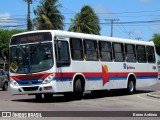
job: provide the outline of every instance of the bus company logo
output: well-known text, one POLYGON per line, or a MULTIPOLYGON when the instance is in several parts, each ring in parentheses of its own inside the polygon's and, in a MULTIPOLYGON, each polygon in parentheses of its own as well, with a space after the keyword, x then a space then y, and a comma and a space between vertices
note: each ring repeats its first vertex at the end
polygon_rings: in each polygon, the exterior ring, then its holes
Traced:
POLYGON ((32 82, 30 81, 27 83, 30 85, 32 85, 32 82))
POLYGON ((129 69, 135 69, 135 67, 130 65, 127 65, 125 62, 123 65, 123 68, 128 70, 129 69))
POLYGON ((103 86, 108 82, 109 82, 108 67, 107 65, 102 65, 102 74, 103 86))
POLYGON ((125 66, 127 66, 125 62, 123 65, 124 70, 125 69, 128 67, 125 66))

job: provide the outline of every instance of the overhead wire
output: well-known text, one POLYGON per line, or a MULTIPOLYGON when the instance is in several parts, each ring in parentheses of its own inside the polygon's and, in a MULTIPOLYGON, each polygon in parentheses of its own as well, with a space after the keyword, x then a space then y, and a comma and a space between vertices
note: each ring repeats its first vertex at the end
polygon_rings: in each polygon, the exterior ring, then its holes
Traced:
MULTIPOLYGON (((114 25, 121 25, 123 24, 125 26, 132 26, 134 24, 138 26, 137 24, 139 24, 139 26, 141 25, 142 27, 142 24, 155 23, 160 23, 160 22, 159 18, 158 20, 154 20, 138 21, 134 21, 118 22, 114 22, 114 25)), ((104 13, 97 13, 95 14, 108 15, 112 15, 127 14, 134 14, 149 13, 155 13, 160 12, 160 10, 153 10, 149 11, 150 10, 146 11, 134 11, 120 12, 104 13)), ((11 15, 13 16, 9 16, 11 17, 7 19, 2 19, 1 17, 3 16, 0 16, 0 22, 0 23, 5 22, 9 22, 10 19, 10 22, 13 20, 22 22, 26 20, 28 18, 24 17, 26 18, 19 17, 22 16, 27 16, 25 15, 11 15)), ((129 15, 121 16, 114 16, 114 18, 117 17, 140 17, 145 16, 143 17, 156 16, 160 16, 160 15, 150 14, 146 15, 147 14, 143 15, 136 15, 132 16, 132 15, 127 16, 129 15)), ((76 14, 76 12, 72 10, 67 8, 67 7, 62 6, 62 9, 67 12, 63 13, 60 14, 76 14)), ((98 23, 102 25, 105 24, 112 24, 109 22, 102 22, 101 20, 107 19, 105 18, 99 17, 100 23, 98 23)), ((63 23, 66 24, 71 24, 73 23, 65 22, 67 23, 63 23)), ((70 18, 65 18, 68 19, 72 19, 70 18)), ((58 3, 60 4, 59 1, 58 3)))

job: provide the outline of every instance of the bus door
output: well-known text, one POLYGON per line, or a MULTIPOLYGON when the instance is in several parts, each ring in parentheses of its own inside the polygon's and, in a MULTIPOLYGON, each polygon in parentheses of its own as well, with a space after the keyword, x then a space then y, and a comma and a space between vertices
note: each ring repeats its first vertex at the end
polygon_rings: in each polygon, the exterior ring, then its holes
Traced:
POLYGON ((57 69, 56 72, 58 73, 59 79, 60 81, 67 77, 65 74, 66 72, 70 71, 69 69, 70 61, 69 46, 68 42, 67 40, 63 38, 64 39, 57 39, 55 40, 55 44, 56 60, 57 69))

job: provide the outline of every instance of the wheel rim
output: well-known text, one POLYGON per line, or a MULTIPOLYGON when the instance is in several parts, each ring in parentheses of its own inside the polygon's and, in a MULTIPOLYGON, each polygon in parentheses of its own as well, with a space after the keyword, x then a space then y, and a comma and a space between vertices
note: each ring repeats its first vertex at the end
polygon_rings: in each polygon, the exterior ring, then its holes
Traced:
POLYGON ((82 92, 81 80, 79 79, 78 79, 75 84, 75 92, 82 92))
POLYGON ((129 84, 128 88, 129 86, 129 91, 132 93, 134 90, 134 84, 132 80, 131 82, 130 80, 129 84))

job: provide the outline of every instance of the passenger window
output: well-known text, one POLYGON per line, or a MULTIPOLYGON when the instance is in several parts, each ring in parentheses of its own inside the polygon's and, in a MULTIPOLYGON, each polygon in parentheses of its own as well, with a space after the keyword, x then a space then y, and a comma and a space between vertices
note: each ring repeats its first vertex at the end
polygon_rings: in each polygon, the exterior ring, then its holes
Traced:
POLYGON ((138 62, 142 63, 146 63, 147 61, 146 57, 146 53, 145 46, 137 45, 137 56, 138 62))
POLYGON ((114 56, 115 62, 123 62, 124 60, 124 51, 123 44, 121 43, 113 43, 114 56))
POLYGON ((149 63, 155 63, 155 56, 154 47, 150 46, 148 46, 146 47, 147 55, 147 59, 149 63))
POLYGON ((91 61, 97 61, 98 59, 98 54, 97 41, 91 40, 84 40, 84 44, 85 54, 85 59, 91 61))
POLYGON ((71 54, 73 60, 83 60, 83 51, 82 40, 80 39, 75 38, 71 38, 70 40, 71 54))
POLYGON ((126 61, 129 62, 136 62, 137 61, 136 58, 135 45, 127 44, 125 46, 126 57, 125 55, 126 59, 126 61))
POLYGON ((69 51, 68 42, 66 41, 58 41, 57 40, 56 45, 55 49, 56 47, 56 51, 57 65, 60 66, 66 66, 70 65, 70 58, 69 51))
POLYGON ((99 44, 100 58, 101 61, 112 61, 112 50, 111 43, 109 42, 100 41, 99 44))

